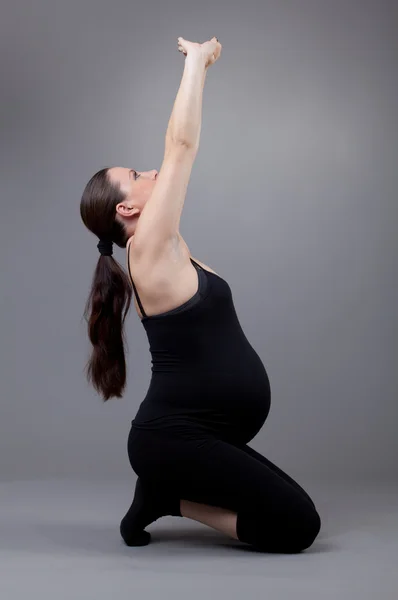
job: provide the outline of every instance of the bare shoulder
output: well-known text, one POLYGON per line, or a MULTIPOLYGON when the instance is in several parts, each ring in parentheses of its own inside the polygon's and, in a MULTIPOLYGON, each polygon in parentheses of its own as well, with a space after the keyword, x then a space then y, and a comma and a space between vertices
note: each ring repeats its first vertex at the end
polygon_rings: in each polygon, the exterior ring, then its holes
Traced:
POLYGON ((163 250, 155 259, 152 253, 143 251, 142 247, 138 250, 134 244, 134 236, 128 241, 127 250, 130 267, 130 273, 135 282, 142 286, 149 287, 156 285, 166 284, 175 278, 181 275, 181 271, 186 269, 190 264, 190 257, 189 250, 182 237, 175 237, 163 245, 163 250))
MULTIPOLYGON (((146 314, 150 316, 171 310, 184 303, 196 293, 198 286, 198 279, 196 271, 191 262, 189 249, 182 237, 178 235, 166 245, 161 255, 154 261, 152 253, 150 259, 146 257, 145 252, 137 252, 134 243, 134 239, 130 238, 126 248, 127 250, 130 275, 133 280, 146 314)), ((136 312, 142 317, 135 297, 136 312)))
POLYGON ((192 256, 189 248, 182 236, 179 234, 176 238, 171 241, 168 247, 164 249, 162 256, 155 262, 153 258, 149 261, 140 253, 135 251, 133 243, 134 237, 129 239, 127 245, 127 252, 130 258, 130 267, 134 280, 143 276, 148 283, 153 276, 153 282, 156 284, 160 283, 158 278, 171 277, 175 274, 180 275, 182 267, 192 267, 191 258, 203 268, 217 275, 215 271, 207 265, 192 256), (133 274, 133 268, 136 273, 133 274))

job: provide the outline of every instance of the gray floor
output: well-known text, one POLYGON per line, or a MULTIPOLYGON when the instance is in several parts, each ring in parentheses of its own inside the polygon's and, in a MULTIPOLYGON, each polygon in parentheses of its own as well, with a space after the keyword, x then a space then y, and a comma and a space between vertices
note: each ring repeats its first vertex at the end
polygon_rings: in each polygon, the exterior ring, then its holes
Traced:
POLYGON ((123 545, 118 534, 119 518, 128 507, 131 491, 129 484, 116 482, 87 483, 72 481, 18 482, 0 482, 0 600, 40 599, 63 600, 168 599, 178 600, 215 599, 318 600, 344 600, 349 599, 396 600, 398 596, 398 490, 396 486, 381 485, 348 487, 329 484, 306 486, 316 502, 323 519, 323 530, 312 548, 299 555, 276 555, 255 553, 244 546, 206 527, 186 519, 164 518, 148 528, 154 540, 148 547, 130 549, 123 545))

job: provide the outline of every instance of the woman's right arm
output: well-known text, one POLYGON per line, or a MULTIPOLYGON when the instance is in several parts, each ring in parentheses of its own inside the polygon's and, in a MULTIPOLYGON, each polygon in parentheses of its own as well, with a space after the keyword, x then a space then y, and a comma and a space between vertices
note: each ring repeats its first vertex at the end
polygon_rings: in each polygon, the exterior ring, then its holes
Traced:
POLYGON ((203 90, 206 74, 211 54, 215 49, 218 59, 221 49, 221 44, 211 41, 201 45, 182 40, 181 47, 187 50, 183 75, 169 122, 166 135, 164 159, 153 191, 146 203, 138 220, 132 244, 138 256, 145 257, 145 261, 152 265, 169 248, 173 248, 179 236, 179 227, 182 210, 193 165, 199 145, 202 112, 203 90))

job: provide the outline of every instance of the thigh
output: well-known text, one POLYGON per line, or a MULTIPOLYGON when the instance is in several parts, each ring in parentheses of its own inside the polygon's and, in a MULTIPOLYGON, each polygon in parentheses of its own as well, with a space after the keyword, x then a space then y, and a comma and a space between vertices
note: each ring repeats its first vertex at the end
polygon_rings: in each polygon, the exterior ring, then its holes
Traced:
POLYGON ((276 510, 291 510, 293 503, 309 504, 298 484, 293 485, 287 475, 282 477, 278 468, 258 453, 247 446, 240 447, 218 439, 191 434, 183 438, 169 433, 148 431, 134 431, 129 438, 129 454, 131 465, 138 476, 160 489, 167 488, 170 493, 183 499, 226 508, 236 511, 254 506, 260 509, 272 507, 276 510))
POLYGON ((236 446, 245 452, 245 453, 254 458, 269 468, 280 477, 295 488, 299 492, 309 501, 314 508, 315 508, 314 502, 308 494, 296 481, 268 459, 252 448, 247 445, 236 446))
POLYGON ((181 498, 205 504, 227 508, 237 512, 241 510, 253 510, 266 511, 269 517, 296 512, 302 507, 304 511, 309 504, 302 492, 278 474, 275 470, 246 451, 221 440, 209 440, 196 447, 196 452, 188 453, 190 460, 189 473, 185 472, 183 477, 178 480, 173 480, 181 498))

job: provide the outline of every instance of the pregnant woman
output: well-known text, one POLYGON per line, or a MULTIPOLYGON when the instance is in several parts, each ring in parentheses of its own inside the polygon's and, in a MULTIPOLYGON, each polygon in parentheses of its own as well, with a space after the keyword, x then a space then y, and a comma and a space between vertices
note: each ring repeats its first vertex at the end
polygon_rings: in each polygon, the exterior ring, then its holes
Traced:
POLYGON ((128 455, 132 468, 138 476, 133 502, 120 524, 121 537, 128 546, 149 544, 151 534, 144 529, 161 516, 170 515, 193 519, 264 552, 300 552, 312 544, 320 530, 320 517, 310 497, 292 478, 248 445, 264 424, 270 410, 270 385, 265 367, 243 332, 235 310, 230 286, 224 278, 192 256, 179 231, 180 220, 193 164, 198 151, 201 125, 203 89, 208 68, 220 58, 221 46, 216 37, 200 45, 178 37, 178 49, 185 57, 184 71, 166 133, 164 158, 160 171, 137 172, 133 169, 117 167, 103 169, 94 175, 85 188, 81 202, 81 216, 87 228, 99 238, 98 247, 100 254, 85 312, 88 317, 88 333, 94 348, 87 367, 87 377, 104 399, 122 396, 126 381, 126 369, 123 339, 123 324, 134 292, 135 307, 148 338, 152 361, 152 375, 148 390, 132 423, 128 441, 128 455), (127 250, 128 276, 112 256, 113 243, 127 250))

